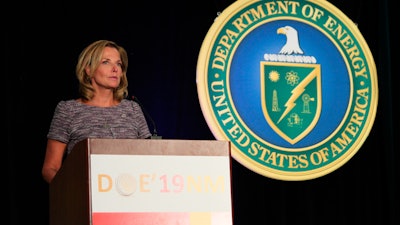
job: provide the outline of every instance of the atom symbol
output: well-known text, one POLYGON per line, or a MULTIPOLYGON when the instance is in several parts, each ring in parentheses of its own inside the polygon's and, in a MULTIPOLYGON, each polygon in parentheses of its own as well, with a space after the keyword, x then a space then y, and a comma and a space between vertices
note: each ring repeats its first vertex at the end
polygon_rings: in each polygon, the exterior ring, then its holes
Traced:
POLYGON ((292 71, 288 72, 287 71, 285 78, 287 81, 287 83, 291 85, 292 86, 293 86, 298 83, 299 78, 296 72, 292 71))

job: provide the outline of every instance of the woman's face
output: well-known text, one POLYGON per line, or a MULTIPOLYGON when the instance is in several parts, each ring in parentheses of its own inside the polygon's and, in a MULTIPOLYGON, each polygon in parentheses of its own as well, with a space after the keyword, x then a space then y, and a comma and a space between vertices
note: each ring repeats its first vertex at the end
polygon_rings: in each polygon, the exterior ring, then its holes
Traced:
POLYGON ((119 86, 122 74, 122 62, 118 50, 114 48, 110 47, 106 47, 103 51, 102 57, 100 63, 98 67, 92 74, 88 71, 86 72, 92 76, 91 77, 93 87, 97 90, 102 89, 114 89, 119 86))

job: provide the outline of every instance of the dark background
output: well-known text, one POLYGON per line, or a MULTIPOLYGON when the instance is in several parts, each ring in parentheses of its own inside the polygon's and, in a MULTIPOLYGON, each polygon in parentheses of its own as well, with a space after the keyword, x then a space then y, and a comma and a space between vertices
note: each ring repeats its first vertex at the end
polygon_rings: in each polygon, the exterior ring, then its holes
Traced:
MULTIPOLYGON (((38 1, 23 3, 10 1, 10 6, 3 8, 3 17, 5 37, 5 63, 7 114, 6 118, 7 146, 4 150, 7 154, 7 180, 1 182, 8 185, 3 195, 9 199, 4 204, 7 209, 8 224, 48 224, 48 186, 41 177, 41 168, 45 152, 46 136, 55 106, 59 101, 77 97, 77 83, 74 72, 76 62, 79 52, 90 43, 99 39, 110 39, 125 47, 129 54, 128 80, 130 94, 138 97, 157 125, 158 133, 165 139, 214 139, 203 117, 198 100, 196 82, 196 66, 200 47, 215 17, 235 1, 231 0, 173 1, 148 1, 140 2, 115 0, 106 2, 38 1)), ((305 181, 283 181, 271 179, 252 172, 233 160, 232 174, 234 225, 261 224, 400 224, 399 211, 399 167, 397 163, 399 156, 399 113, 394 104, 398 102, 398 93, 395 88, 391 64, 395 63, 391 56, 395 54, 395 41, 400 40, 395 36, 395 9, 389 0, 362 1, 335 0, 331 2, 357 24, 373 54, 378 74, 379 96, 377 115, 370 134, 355 156, 344 165, 333 172, 317 179, 305 181)))

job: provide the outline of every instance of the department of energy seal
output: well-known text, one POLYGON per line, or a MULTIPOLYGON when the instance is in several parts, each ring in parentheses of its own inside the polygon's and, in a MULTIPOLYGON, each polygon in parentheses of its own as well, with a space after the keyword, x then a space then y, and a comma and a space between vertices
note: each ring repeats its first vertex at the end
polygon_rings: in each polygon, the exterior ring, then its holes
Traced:
POLYGON ((230 140, 232 157, 250 170, 270 178, 281 180, 305 180, 317 178, 332 172, 350 160, 361 147, 370 132, 375 118, 378 101, 378 90, 376 68, 370 49, 356 25, 337 8, 326 0, 300 1, 238 0, 225 9, 215 20, 208 32, 201 47, 197 64, 196 82, 200 105, 206 121, 216 140, 230 140))

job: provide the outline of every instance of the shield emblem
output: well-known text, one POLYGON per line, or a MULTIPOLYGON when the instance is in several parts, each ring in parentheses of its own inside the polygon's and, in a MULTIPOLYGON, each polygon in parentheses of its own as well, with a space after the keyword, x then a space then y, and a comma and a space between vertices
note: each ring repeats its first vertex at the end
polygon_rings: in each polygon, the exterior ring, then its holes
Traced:
POLYGON ((321 110, 321 75, 320 64, 311 64, 261 61, 261 97, 263 113, 266 120, 272 129, 281 137, 292 145, 299 141, 312 131, 320 116, 321 110))

